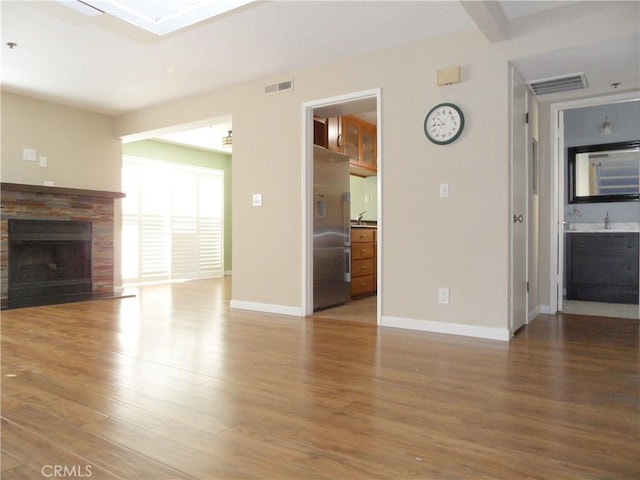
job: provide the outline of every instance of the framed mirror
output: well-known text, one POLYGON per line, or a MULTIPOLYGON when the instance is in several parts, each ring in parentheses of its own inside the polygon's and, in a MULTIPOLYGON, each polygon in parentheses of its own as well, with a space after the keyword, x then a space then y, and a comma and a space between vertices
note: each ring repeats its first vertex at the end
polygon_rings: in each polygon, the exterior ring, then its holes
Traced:
POLYGON ((570 204, 583 203, 638 201, 640 190, 640 139, 624 142, 572 147, 568 149, 568 200, 570 204))

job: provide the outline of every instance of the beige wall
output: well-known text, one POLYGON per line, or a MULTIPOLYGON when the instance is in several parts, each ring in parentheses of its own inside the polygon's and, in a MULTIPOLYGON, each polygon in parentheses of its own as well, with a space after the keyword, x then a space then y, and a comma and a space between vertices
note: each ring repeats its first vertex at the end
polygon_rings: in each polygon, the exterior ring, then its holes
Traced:
POLYGON ((3 182, 42 185, 44 181, 53 181, 57 187, 77 188, 110 191, 120 191, 121 140, 112 133, 112 117, 2 91, 1 113, 2 117, 1 173, 3 182), (38 157, 47 156, 47 168, 40 167, 38 161, 34 162, 22 160, 23 148, 35 149, 38 157))

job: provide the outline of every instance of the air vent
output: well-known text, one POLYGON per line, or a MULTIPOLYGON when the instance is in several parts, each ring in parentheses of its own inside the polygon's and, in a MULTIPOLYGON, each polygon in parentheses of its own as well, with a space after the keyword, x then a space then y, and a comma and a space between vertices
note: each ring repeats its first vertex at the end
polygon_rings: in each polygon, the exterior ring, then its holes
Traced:
POLYGON ((284 81, 268 85, 266 85, 264 91, 266 95, 272 95, 282 93, 293 90, 293 80, 284 81))
POLYGON ((568 75, 532 81, 527 83, 531 90, 535 95, 542 95, 581 89, 587 88, 588 85, 585 73, 577 73, 568 75))

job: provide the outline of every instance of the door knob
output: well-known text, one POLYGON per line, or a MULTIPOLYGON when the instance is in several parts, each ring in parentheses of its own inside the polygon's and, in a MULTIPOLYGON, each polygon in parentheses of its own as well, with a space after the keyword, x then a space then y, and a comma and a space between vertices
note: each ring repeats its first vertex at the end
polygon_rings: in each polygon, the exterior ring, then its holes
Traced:
POLYGON ((516 223, 522 223, 524 218, 522 214, 516 215, 514 213, 513 218, 513 222, 516 223))

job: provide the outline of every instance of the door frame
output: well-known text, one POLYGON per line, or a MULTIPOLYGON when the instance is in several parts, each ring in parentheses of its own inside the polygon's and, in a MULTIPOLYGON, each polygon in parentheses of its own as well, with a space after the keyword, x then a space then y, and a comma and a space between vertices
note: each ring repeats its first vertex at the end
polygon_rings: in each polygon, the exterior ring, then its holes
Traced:
POLYGON ((550 222, 550 256, 549 280, 550 290, 550 304, 552 314, 562 311, 563 304, 564 270, 564 200, 565 196, 564 141, 564 110, 589 107, 640 100, 640 92, 633 91, 614 95, 606 95, 554 103, 550 104, 551 152, 551 185, 550 191, 552 196, 550 222))
POLYGON ((382 309, 382 290, 383 286, 382 253, 383 236, 382 183, 383 164, 382 159, 382 141, 381 88, 351 93, 302 103, 302 179, 302 246, 303 258, 301 275, 303 316, 307 316, 313 314, 313 148, 313 113, 315 109, 322 107, 336 106, 360 100, 375 98, 376 102, 377 126, 376 132, 377 152, 377 210, 378 214, 377 229, 377 304, 376 323, 380 324, 382 309))

